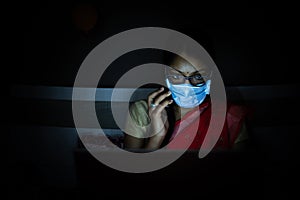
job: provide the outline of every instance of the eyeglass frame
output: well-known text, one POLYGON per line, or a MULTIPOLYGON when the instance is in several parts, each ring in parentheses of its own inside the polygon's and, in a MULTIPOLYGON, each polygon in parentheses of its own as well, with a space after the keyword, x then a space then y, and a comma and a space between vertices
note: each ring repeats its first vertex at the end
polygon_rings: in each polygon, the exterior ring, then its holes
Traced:
MULTIPOLYGON (((195 76, 195 75, 190 76, 186 76, 180 71, 171 67, 172 69, 173 70, 174 70, 180 73, 182 75, 178 75, 176 76, 180 76, 184 78, 184 80, 188 80, 190 84, 196 87, 199 87, 206 83, 206 81, 210 79, 212 76, 212 71, 210 71, 210 74, 206 76, 203 76, 199 73, 202 78, 204 79, 204 83, 198 83, 201 85, 196 84, 198 85, 195 85, 189 80, 195 76)), ((165 68, 166 79, 167 78, 169 80, 168 76, 172 76, 173 75, 168 75, 167 72, 167 68, 165 68)))

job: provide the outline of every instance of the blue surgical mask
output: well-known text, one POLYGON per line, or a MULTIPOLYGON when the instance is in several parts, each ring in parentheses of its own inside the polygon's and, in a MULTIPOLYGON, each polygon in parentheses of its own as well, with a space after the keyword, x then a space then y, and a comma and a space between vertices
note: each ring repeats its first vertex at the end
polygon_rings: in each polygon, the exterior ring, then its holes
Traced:
POLYGON ((210 80, 206 81, 206 83, 200 86, 194 86, 190 84, 171 84, 167 78, 166 80, 167 86, 171 92, 174 100, 178 106, 185 108, 193 108, 199 105, 203 102, 206 97, 207 93, 208 95, 210 91, 210 80))

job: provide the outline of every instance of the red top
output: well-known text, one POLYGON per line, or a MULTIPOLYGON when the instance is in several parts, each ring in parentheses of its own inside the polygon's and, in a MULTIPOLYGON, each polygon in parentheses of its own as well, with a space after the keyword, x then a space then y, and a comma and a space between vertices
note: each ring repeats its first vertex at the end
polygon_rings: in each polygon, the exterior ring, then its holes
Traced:
POLYGON ((176 121, 174 131, 169 143, 166 148, 169 149, 181 149, 187 146, 191 141, 194 137, 194 139, 190 146, 189 145, 189 150, 193 150, 203 148, 206 146, 214 145, 214 148, 223 149, 229 149, 233 146, 235 141, 237 138, 246 115, 248 113, 246 107, 232 104, 227 104, 227 108, 226 119, 222 131, 215 145, 214 134, 207 135, 207 131, 210 123, 211 113, 211 106, 210 102, 204 102, 198 107, 189 112, 180 120, 176 121), (202 145, 205 137, 207 137, 204 145, 202 145), (177 140, 172 140, 175 136, 177 140))

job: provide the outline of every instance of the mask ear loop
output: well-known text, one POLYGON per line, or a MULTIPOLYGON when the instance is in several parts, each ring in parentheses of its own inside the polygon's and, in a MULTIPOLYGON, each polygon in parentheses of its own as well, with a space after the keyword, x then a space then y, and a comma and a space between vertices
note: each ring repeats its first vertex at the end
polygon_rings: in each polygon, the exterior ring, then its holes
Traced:
POLYGON ((209 76, 208 77, 207 81, 206 79, 205 81, 206 87, 205 92, 208 96, 210 93, 211 78, 213 73, 213 71, 211 71, 209 76))
POLYGON ((167 67, 169 66, 165 66, 165 78, 167 78, 167 67))
POLYGON ((170 84, 170 82, 167 76, 169 73, 168 72, 168 68, 172 68, 171 67, 166 65, 165 68, 165 79, 167 83, 167 87, 169 88, 170 84))
POLYGON ((211 79, 213 72, 214 71, 210 71, 210 74, 208 76, 204 76, 208 78, 203 79, 205 80, 205 84, 206 83, 211 80, 211 79))

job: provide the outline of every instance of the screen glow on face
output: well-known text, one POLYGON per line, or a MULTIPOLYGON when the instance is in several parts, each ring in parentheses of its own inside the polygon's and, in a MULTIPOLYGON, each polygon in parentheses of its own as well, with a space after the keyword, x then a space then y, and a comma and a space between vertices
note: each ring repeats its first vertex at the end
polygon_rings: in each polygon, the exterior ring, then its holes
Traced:
POLYGON ((170 83, 175 84, 183 84, 188 80, 191 85, 195 86, 199 86, 204 84, 205 82, 204 77, 197 71, 195 71, 191 73, 193 75, 188 76, 184 75, 184 73, 180 71, 175 69, 172 69, 167 72, 166 76, 170 82, 170 83))

